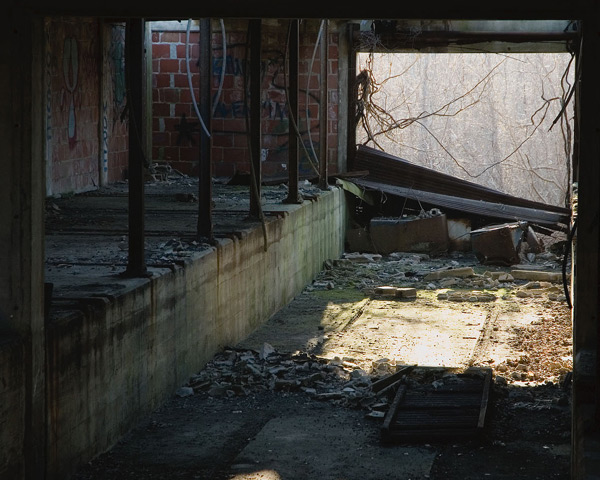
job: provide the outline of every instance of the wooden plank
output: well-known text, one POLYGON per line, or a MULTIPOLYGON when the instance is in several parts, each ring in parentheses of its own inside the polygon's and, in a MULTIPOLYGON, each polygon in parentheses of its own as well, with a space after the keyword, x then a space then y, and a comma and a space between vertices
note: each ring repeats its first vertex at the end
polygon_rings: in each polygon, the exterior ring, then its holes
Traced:
POLYGON ((372 384, 371 388, 373 392, 377 393, 396 382, 400 380, 404 375, 408 373, 413 369, 414 369, 415 365, 411 365, 400 368, 397 372, 377 381, 372 384))
POLYGON ((399 406, 403 399, 407 389, 406 385, 400 385, 397 392, 393 402, 385 417, 382 429, 382 432, 385 436, 389 433, 392 423, 395 419, 397 412, 399 406))

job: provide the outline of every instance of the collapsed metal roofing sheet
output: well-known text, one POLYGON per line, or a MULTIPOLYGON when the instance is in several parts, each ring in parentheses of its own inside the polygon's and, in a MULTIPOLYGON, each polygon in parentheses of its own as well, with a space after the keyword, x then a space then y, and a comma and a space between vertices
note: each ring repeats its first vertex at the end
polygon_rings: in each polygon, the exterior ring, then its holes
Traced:
POLYGON ((355 169, 369 172, 365 179, 376 182, 412 189, 457 197, 526 208, 557 213, 568 218, 570 211, 566 208, 547 204, 509 195, 489 188, 417 165, 401 158, 366 146, 360 145, 357 150, 355 160, 355 169))
POLYGON ((464 212, 514 221, 526 221, 546 226, 555 229, 560 229, 560 225, 568 225, 569 215, 550 211, 471 199, 413 189, 370 180, 364 179, 354 179, 354 183, 370 189, 419 201, 425 203, 464 212))
POLYGON ((368 171, 367 175, 361 178, 354 178, 353 182, 366 188, 419 201, 425 203, 458 211, 512 221, 527 221, 555 229, 562 229, 569 224, 570 210, 566 208, 533 201, 510 195, 411 163, 405 160, 366 146, 358 146, 355 169, 368 171))

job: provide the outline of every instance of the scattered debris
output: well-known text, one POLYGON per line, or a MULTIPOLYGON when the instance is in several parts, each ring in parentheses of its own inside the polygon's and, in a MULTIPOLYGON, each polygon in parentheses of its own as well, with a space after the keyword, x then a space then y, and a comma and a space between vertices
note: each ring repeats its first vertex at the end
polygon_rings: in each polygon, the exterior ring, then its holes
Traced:
POLYGON ((429 273, 424 277, 424 281, 439 280, 444 278, 453 277, 462 277, 460 278, 468 277, 472 277, 476 275, 472 267, 463 267, 461 268, 456 268, 436 270, 436 271, 429 273))
POLYGON ((560 272, 537 271, 533 270, 512 270, 511 274, 515 279, 524 280, 539 281, 543 281, 555 283, 562 283, 562 273, 560 272))

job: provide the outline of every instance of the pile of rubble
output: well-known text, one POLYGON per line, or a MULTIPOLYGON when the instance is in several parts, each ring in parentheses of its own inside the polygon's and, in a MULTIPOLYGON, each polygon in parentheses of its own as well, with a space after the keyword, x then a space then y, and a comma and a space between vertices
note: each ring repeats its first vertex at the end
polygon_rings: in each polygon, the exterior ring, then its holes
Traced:
POLYGON ((390 402, 390 378, 398 380, 404 366, 397 366, 387 359, 381 359, 374 361, 370 372, 363 370, 350 358, 340 358, 328 359, 304 352, 281 353, 265 342, 259 351, 228 348, 216 355, 200 373, 191 377, 187 384, 177 391, 178 396, 183 397, 196 394, 219 398, 230 398, 251 395, 263 391, 284 392, 304 392, 315 400, 328 401, 341 406, 368 409, 368 416, 382 418, 390 402))

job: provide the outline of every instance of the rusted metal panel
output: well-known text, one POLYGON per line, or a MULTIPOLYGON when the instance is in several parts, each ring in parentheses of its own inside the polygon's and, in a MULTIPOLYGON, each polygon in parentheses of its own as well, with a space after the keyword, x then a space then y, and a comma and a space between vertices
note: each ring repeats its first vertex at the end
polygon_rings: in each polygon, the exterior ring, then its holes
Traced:
POLYGON ((370 233, 371 241, 377 253, 384 254, 395 252, 407 252, 440 253, 448 250, 448 233, 446 216, 442 214, 426 218, 413 217, 409 218, 372 218, 370 224, 370 233))
POLYGON ((570 212, 567 210, 563 213, 547 210, 543 210, 477 200, 419 190, 390 184, 383 182, 364 179, 353 179, 356 184, 370 189, 401 197, 417 200, 423 203, 457 211, 491 217, 504 220, 520 220, 542 225, 555 230, 562 230, 568 225, 570 212))
POLYGON ((472 249, 478 259, 482 264, 501 265, 507 266, 520 263, 519 250, 521 244, 528 226, 520 223, 510 223, 508 224, 496 225, 477 230, 471 232, 471 241, 472 249))

